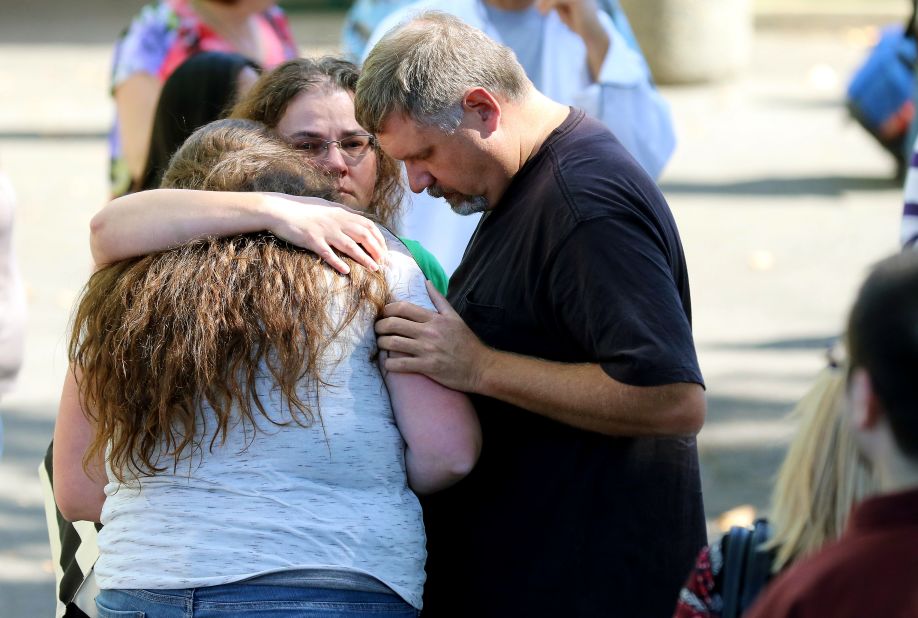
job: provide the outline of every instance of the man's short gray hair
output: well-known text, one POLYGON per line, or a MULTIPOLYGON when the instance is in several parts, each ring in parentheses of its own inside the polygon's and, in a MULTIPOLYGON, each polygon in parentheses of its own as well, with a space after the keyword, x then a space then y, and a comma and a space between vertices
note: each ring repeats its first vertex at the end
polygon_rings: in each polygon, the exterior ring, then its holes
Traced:
POLYGON ((421 12, 387 33, 372 50, 366 60, 357 86, 355 103, 358 123, 370 132, 378 134, 385 119, 393 112, 402 113, 424 126, 434 126, 449 134, 456 130, 462 119, 462 98, 469 89, 479 87, 511 101, 519 101, 532 85, 512 51, 454 16, 438 11, 421 12))

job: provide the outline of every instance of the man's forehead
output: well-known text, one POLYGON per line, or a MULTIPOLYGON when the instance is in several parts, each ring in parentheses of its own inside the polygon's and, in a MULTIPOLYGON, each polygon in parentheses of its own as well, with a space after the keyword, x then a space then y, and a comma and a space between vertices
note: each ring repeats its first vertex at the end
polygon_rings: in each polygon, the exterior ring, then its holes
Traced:
POLYGON ((403 112, 390 112, 383 120, 380 126, 380 130, 379 135, 410 136, 424 131, 430 128, 424 126, 403 112))
POLYGON ((433 137, 432 132, 438 132, 435 128, 421 125, 415 120, 402 113, 390 113, 381 124, 381 128, 377 135, 380 145, 393 157, 400 159, 416 157, 428 148, 433 137))

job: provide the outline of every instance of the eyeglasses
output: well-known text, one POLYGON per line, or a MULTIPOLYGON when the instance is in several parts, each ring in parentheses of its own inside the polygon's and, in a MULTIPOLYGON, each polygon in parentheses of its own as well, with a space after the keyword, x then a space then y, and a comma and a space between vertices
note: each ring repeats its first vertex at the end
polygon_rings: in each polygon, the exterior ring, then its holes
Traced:
POLYGON ((339 140, 326 140, 319 138, 306 138, 296 142, 294 146, 306 156, 312 159, 320 159, 328 156, 330 144, 336 144, 343 157, 350 162, 358 162, 376 142, 376 138, 369 134, 355 134, 339 140))

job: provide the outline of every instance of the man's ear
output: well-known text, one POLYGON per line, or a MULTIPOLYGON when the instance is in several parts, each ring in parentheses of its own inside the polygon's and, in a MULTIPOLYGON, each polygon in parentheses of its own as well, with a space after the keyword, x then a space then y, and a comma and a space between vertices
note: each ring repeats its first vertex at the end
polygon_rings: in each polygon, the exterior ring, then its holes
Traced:
POLYGON ((501 114, 501 107, 499 102, 490 92, 485 89, 480 87, 469 89, 465 94, 462 101, 463 109, 465 112, 473 114, 479 126, 485 134, 489 134, 495 131, 499 125, 501 114))
POLYGON ((853 412, 853 421, 858 430, 870 430, 876 427, 883 415, 883 408, 874 388, 871 377, 864 368, 859 368, 854 370, 851 377, 851 389, 853 412))

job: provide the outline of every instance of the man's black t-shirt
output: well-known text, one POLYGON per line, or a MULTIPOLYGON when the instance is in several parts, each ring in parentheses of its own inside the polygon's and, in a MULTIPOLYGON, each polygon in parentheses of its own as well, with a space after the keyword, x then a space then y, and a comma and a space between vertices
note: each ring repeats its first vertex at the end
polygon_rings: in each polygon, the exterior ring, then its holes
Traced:
MULTIPOLYGON (((474 397, 483 432, 483 452, 474 472, 457 486, 424 499, 429 551, 425 616, 672 616, 678 591, 706 539, 695 438, 614 438, 577 429, 491 398, 474 397)), ((485 215, 450 283, 449 300, 474 332, 489 346, 533 357, 570 363, 599 363, 610 377, 633 386, 651 386, 682 382, 702 383, 691 335, 689 289, 684 257, 674 220, 659 189, 603 125, 574 109, 514 178, 498 205, 485 215)))

